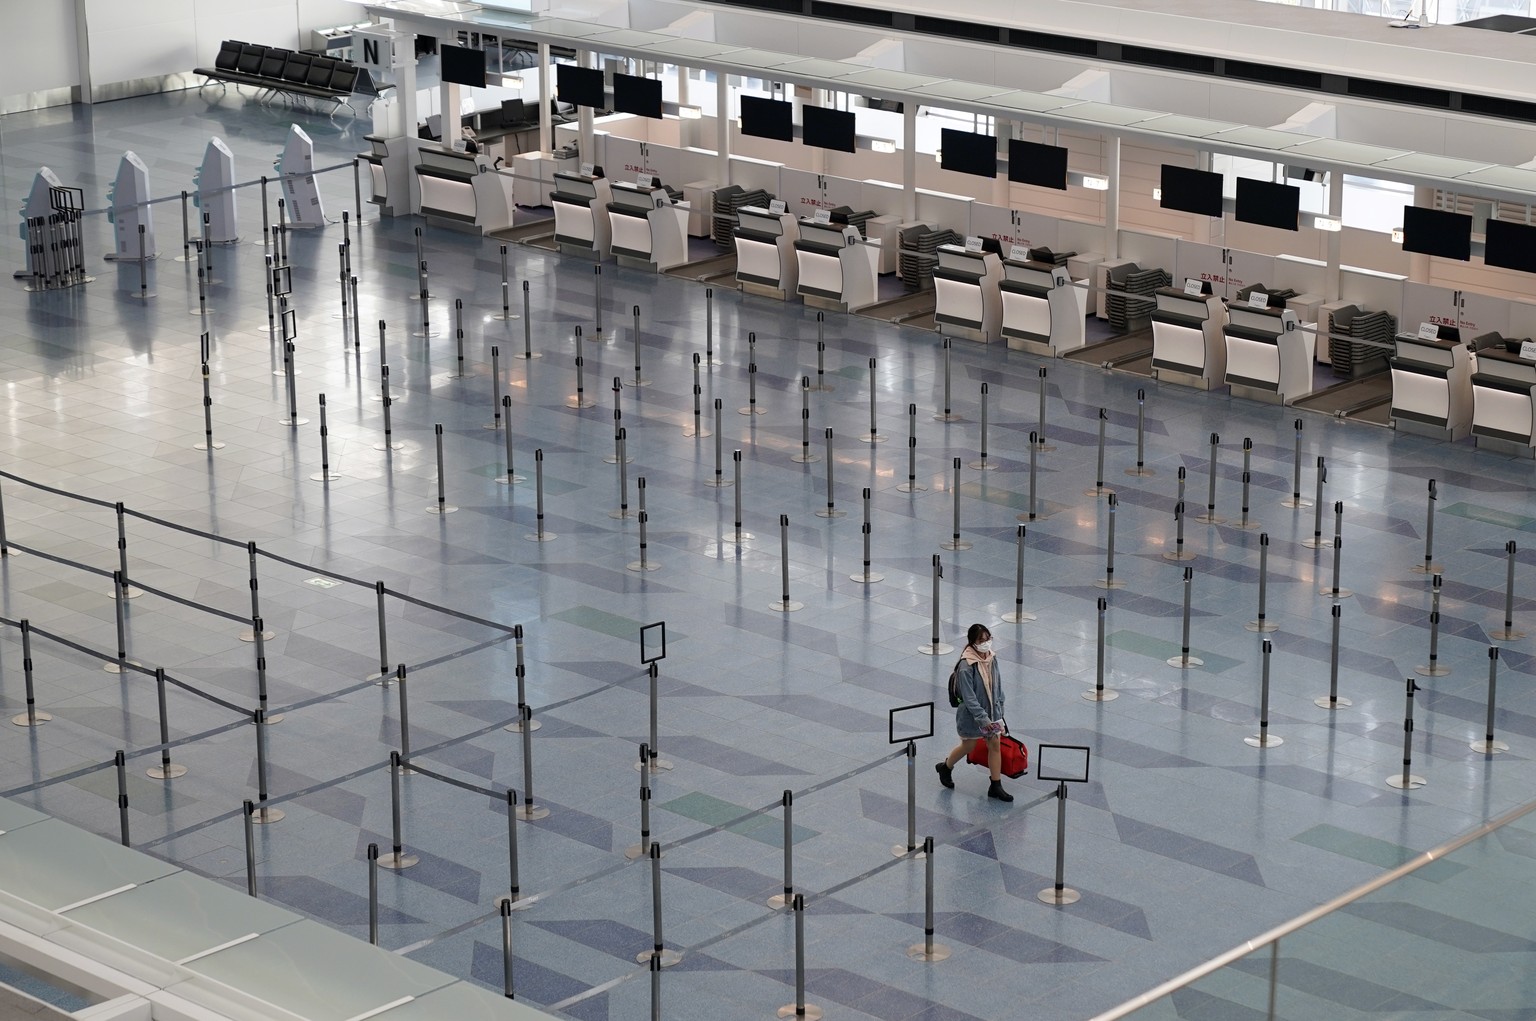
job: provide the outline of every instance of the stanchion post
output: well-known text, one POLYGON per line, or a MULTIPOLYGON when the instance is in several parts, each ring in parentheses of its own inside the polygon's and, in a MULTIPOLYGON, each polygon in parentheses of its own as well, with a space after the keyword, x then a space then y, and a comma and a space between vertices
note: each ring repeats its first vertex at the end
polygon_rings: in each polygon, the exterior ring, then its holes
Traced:
POLYGON ((786 789, 782 794, 783 822, 783 893, 774 895, 768 899, 768 906, 778 909, 790 906, 794 896, 793 871, 793 791, 786 789))
POLYGON ((1080 893, 1064 885, 1064 877, 1066 805, 1068 796, 1068 789, 1065 781, 1059 781, 1056 796, 1058 800, 1057 811, 1057 828, 1054 885, 1038 892, 1037 898, 1046 904, 1064 905, 1074 903, 1080 899, 1080 893))
POLYGON ((942 340, 943 364, 943 411, 933 417, 935 421, 950 422, 958 420, 960 416, 953 413, 952 406, 952 339, 945 336, 942 340))
POLYGON ((514 905, 511 900, 501 902, 500 906, 503 970, 503 998, 515 999, 512 931, 510 915, 514 905))
POLYGON ((908 410, 908 477, 905 483, 900 484, 896 487, 898 491, 912 493, 925 491, 927 487, 918 483, 916 473, 916 452, 917 446, 916 425, 917 407, 915 403, 909 403, 908 410))
POLYGON ((367 848, 367 859, 369 899, 369 942, 376 947, 379 943, 379 919, 378 886, 379 848, 377 842, 370 842, 367 848))
POLYGON ((634 387, 642 387, 650 385, 650 381, 642 379, 641 348, 641 330, 640 326, 641 308, 636 304, 633 308, 633 340, 635 364, 635 373, 634 378, 630 385, 634 387))
POLYGON ((242 809, 242 817, 245 841, 247 892, 252 899, 258 897, 254 832, 254 816, 256 812, 256 805, 249 799, 244 799, 242 809))
POLYGON ((541 721, 533 720, 531 710, 525 717, 521 710, 528 706, 526 687, 526 671, 523 624, 516 624, 513 629, 516 662, 514 671, 517 691, 517 704, 520 710, 518 719, 504 728, 507 732, 520 733, 525 729, 532 730, 542 729, 541 721))
POLYGON ((940 608, 940 583, 943 575, 941 555, 932 554, 931 619, 931 642, 919 646, 917 651, 921 654, 935 656, 943 655, 953 651, 953 646, 941 641, 940 608))
POLYGON ((713 298, 713 287, 707 287, 705 292, 706 302, 706 343, 705 360, 708 366, 713 367, 716 363, 713 356, 713 343, 714 321, 713 298))
POLYGON ((363 207, 360 166, 361 160, 355 157, 353 161, 354 177, 354 192, 356 221, 360 228, 363 223, 363 207))
POLYGON ((594 331, 598 338, 602 339, 603 329, 603 316, 602 265, 594 265, 594 306, 595 318, 594 331))
POLYGON ((1094 583, 1096 587, 1112 590, 1125 587, 1125 583, 1115 578, 1115 552, 1118 497, 1116 493, 1110 491, 1107 497, 1106 558, 1105 576, 1094 583))
POLYGON ((1313 701, 1318 707, 1332 711, 1353 705, 1351 700, 1338 695, 1338 676, 1341 630, 1341 618, 1342 608, 1336 603, 1331 608, 1332 624, 1332 634, 1330 658, 1330 686, 1328 695, 1319 697, 1313 701))
MULTIPOLYGON (((877 358, 871 357, 868 362, 869 370, 869 395, 870 427, 867 439, 872 445, 883 441, 885 437, 878 433, 876 403, 878 390, 876 380, 877 358)), ((983 403, 982 434, 982 457, 984 462, 986 455, 986 429, 985 404, 986 384, 982 383, 983 403)))
POLYGON ((821 1021, 824 1015, 821 1007, 805 1002, 805 948, 804 925, 805 901, 803 894, 795 894, 791 905, 794 914, 795 944, 794 956, 795 962, 795 1001, 779 1008, 776 1013, 778 1018, 795 1018, 799 1021, 821 1021))
MULTIPOLYGON (((530 541, 541 542, 550 541, 557 538, 556 534, 545 529, 544 524, 544 507, 543 464, 544 460, 542 448, 537 448, 534 455, 535 463, 536 498, 536 531, 524 537, 530 541)), ((525 789, 525 798, 527 793, 525 789)))
POLYGON ((1323 498, 1323 488, 1326 482, 1326 457, 1319 455, 1317 459, 1316 482, 1316 497, 1314 503, 1314 531, 1312 537, 1303 541, 1302 546, 1313 549, 1323 549, 1329 547, 1329 540, 1324 538, 1322 532, 1323 498))
POLYGON ((1394 773, 1386 779, 1387 785, 1395 789, 1410 790, 1423 786, 1426 782, 1425 778, 1411 773, 1411 761, 1414 707, 1414 696, 1419 687, 1412 677, 1406 679, 1406 703, 1404 723, 1403 764, 1401 773, 1394 773))
POLYGON ((417 865, 419 856, 403 851, 402 814, 400 778, 403 772, 408 772, 402 752, 391 750, 389 767, 391 787, 392 832, 392 851, 378 860, 380 867, 398 871, 417 865))
POLYGON ((1104 468, 1107 418, 1107 409, 1102 407, 1098 410, 1098 432, 1095 486, 1084 491, 1084 495, 1096 497, 1110 495, 1113 491, 1106 487, 1104 480, 1105 474, 1104 468))
POLYGON ((1425 542, 1425 550, 1422 564, 1415 565, 1410 568, 1411 573, 1424 574, 1443 574, 1443 568, 1433 562, 1434 529, 1436 505, 1438 500, 1437 483, 1435 479, 1429 479, 1426 515, 1425 542))
POLYGON ((407 667, 405 663, 399 663, 396 669, 396 687, 399 706, 399 723, 400 745, 399 751, 400 771, 406 774, 411 774, 410 761, 411 755, 408 688, 407 683, 407 667))
POLYGON ((1488 652, 1489 665, 1485 736, 1483 740, 1471 742, 1470 746, 1473 751, 1489 755, 1509 750, 1509 744, 1495 739, 1496 687, 1499 656, 1499 647, 1489 645, 1488 652))
POLYGON ((320 471, 310 475, 310 480, 327 483, 341 479, 341 474, 330 471, 329 457, 326 395, 322 393, 318 395, 319 419, 319 432, 321 444, 321 455, 322 465, 320 471))
POLYGON ((503 427, 502 412, 503 406, 501 390, 501 382, 499 364, 499 345, 492 345, 490 350, 491 356, 491 376, 493 407, 493 421, 486 428, 497 430, 503 427))
POLYGON ((1001 620, 1008 623, 1022 623, 1037 620, 1037 616, 1024 610, 1024 555, 1026 535, 1026 526, 1020 523, 1016 528, 1016 561, 1014 610, 1010 613, 1002 615, 1001 620))
POLYGON ((861 530, 863 542, 863 572, 850 575, 850 580, 863 584, 873 584, 883 580, 885 575, 871 570, 872 558, 871 554, 872 532, 872 489, 866 486, 861 492, 863 513, 861 530))
POLYGON ((443 434, 443 424, 434 424, 436 451, 437 477, 437 499, 435 504, 426 508, 426 512, 440 515, 444 515, 456 512, 458 506, 446 504, 443 434))
POLYGON ((1155 470, 1145 467, 1145 390, 1140 388, 1137 391, 1137 457, 1135 467, 1125 469, 1125 474, 1132 476, 1151 476, 1155 474, 1155 470))
POLYGON ((952 461, 953 473, 951 487, 953 495, 952 520, 952 534, 950 539, 940 544, 943 549, 954 551, 962 551, 972 548, 972 543, 961 538, 960 523, 961 479, 962 459, 956 456, 952 461))
POLYGON ((1299 509, 1313 505, 1301 497, 1302 449, 1304 422, 1300 417, 1294 420, 1294 447, 1293 488, 1290 498, 1282 501, 1282 506, 1299 509))
POLYGON ((264 709, 257 708, 253 713, 256 736, 257 780, 258 789, 257 808, 254 821, 263 825, 278 822, 286 815, 281 809, 268 806, 267 766, 266 734, 268 725, 264 709))
POLYGON ((931 835, 925 837, 920 854, 925 860, 924 871, 924 942, 907 947, 907 954, 910 959, 927 963, 936 963, 948 959, 952 952, 949 947, 934 942, 935 925, 934 914, 934 841, 931 835))
POLYGON ((649 728, 648 759, 649 771, 653 774, 674 768, 672 762, 659 758, 659 692, 658 688, 659 668, 657 662, 648 663, 649 699, 649 728))
POLYGON ((387 591, 384 581, 378 579, 375 583, 376 604, 378 627, 379 672, 366 679, 376 679, 381 686, 387 686, 390 678, 387 632, 386 597, 387 591))
POLYGON ((1433 677, 1444 676, 1451 674, 1451 668, 1439 662, 1438 647, 1440 620, 1440 606, 1442 586, 1442 576, 1437 574, 1432 577, 1431 611, 1429 617, 1430 635, 1428 663, 1414 667, 1416 675, 1433 677))
POLYGON ((532 739, 533 725, 533 709, 525 703, 518 706, 522 722, 521 733, 521 747, 523 774, 523 805, 520 811, 523 821, 534 821, 548 817, 550 813, 549 808, 535 802, 533 782, 532 739))
POLYGON ((779 519, 781 538, 781 599, 769 604, 770 609, 786 613, 803 609, 803 603, 790 599, 789 570, 789 518, 787 514, 780 514, 779 519))
MULTIPOLYGON (((1506 563, 1506 580, 1503 628, 1490 632, 1490 637, 1497 641, 1515 641, 1525 638, 1525 633, 1514 628, 1513 615, 1516 559, 1517 555, 1517 546, 1515 541, 1511 540, 1505 543, 1506 563)), ((3 519, 0 519, 0 543, 3 543, 3 519)))
POLYGON ((1198 516, 1196 520, 1202 523, 1211 524, 1221 524, 1226 520, 1216 515, 1216 494, 1218 455, 1220 440, 1219 434, 1212 432, 1210 436, 1210 455, 1208 465, 1208 501, 1205 514, 1198 516))
POLYGON ((637 766, 640 776, 640 795, 641 837, 640 842, 627 848, 624 853, 627 859, 634 860, 650 856, 651 838, 651 827, 650 810, 651 792, 648 767, 649 757, 649 745, 643 742, 639 747, 639 760, 637 766))
POLYGON ((26 711, 12 718, 12 723, 17 726, 36 727, 53 719, 51 714, 37 709, 34 685, 33 664, 31 653, 31 626, 27 617, 18 621, 21 634, 26 705, 26 711))
POLYGON ((508 787, 505 796, 508 842, 508 861, 509 877, 508 894, 496 897, 496 902, 502 905, 504 915, 511 910, 523 907, 520 889, 520 858, 517 831, 518 805, 518 796, 516 790, 508 787))
POLYGON ((659 842, 654 841, 650 844, 649 855, 651 866, 652 888, 653 947, 636 955, 637 963, 645 963, 649 960, 657 961, 662 968, 669 967, 678 963, 683 958, 679 952, 664 948, 662 917, 661 868, 662 847, 659 842))
POLYGON ((119 812, 120 834, 120 842, 125 847, 131 847, 130 837, 129 804, 127 789, 126 758, 124 750, 117 750, 114 757, 117 783, 117 800, 119 812))
POLYGON ((1097 601, 1096 670, 1096 679, 1095 688, 1082 692, 1082 699, 1099 702, 1110 701, 1119 697, 1119 692, 1105 688, 1106 649, 1106 623, 1107 599, 1100 596, 1097 601))
POLYGON ((182 261, 190 261, 191 245, 189 219, 189 192, 183 189, 180 193, 183 244, 183 254, 182 261))
POLYGON ((164 668, 155 668, 161 753, 159 765, 149 767, 146 771, 147 775, 154 779, 169 780, 185 775, 188 768, 172 761, 171 753, 166 694, 166 677, 164 668))
POLYGON ((916 836, 916 760, 917 754, 915 741, 909 740, 906 745, 905 754, 907 765, 907 797, 906 801, 907 831, 906 843, 893 845, 892 850, 893 856, 898 858, 916 854, 919 849, 916 836))
POLYGON ((1056 448, 1046 441, 1046 407, 1048 383, 1048 369, 1041 366, 1038 370, 1038 424, 1033 445, 1043 452, 1051 451, 1056 448))
POLYGON ((1259 537, 1260 552, 1258 586, 1258 611, 1256 619, 1245 624, 1245 629, 1253 632, 1268 633, 1278 629, 1278 624, 1267 620, 1266 610, 1269 538, 1268 533, 1261 533, 1259 537))
POLYGON ((1259 708, 1259 731, 1257 735, 1245 738, 1245 743, 1253 747, 1264 748, 1274 747, 1283 743, 1283 738, 1268 733, 1269 717, 1270 689, 1272 642, 1268 639, 1263 639, 1262 647, 1261 686, 1259 708))
POLYGON ((524 340, 524 360, 530 360, 537 356, 531 349, 531 304, 530 281, 524 280, 521 284, 523 303, 524 340))
POLYGON ((498 476, 496 482, 510 486, 525 480, 523 476, 516 474, 514 462, 514 444, 513 431, 511 427, 511 395, 501 395, 500 400, 500 405, 504 414, 505 424, 503 431, 506 457, 506 472, 504 476, 498 476))
POLYGON ((802 437, 801 452, 790 459, 799 463, 812 463, 819 460, 819 456, 811 452, 810 447, 809 423, 810 418, 809 395, 811 391, 809 376, 801 376, 801 385, 802 406, 800 415, 802 424, 802 437))
POLYGON ((816 516, 830 519, 845 516, 845 512, 838 510, 835 506, 834 471, 835 461, 833 452, 834 430, 829 427, 824 430, 826 470, 826 505, 824 509, 820 509, 815 512, 816 516))
POLYGON ((1190 629, 1193 568, 1185 566, 1183 574, 1183 602, 1181 644, 1181 655, 1167 659, 1167 665, 1182 669, 1203 666, 1204 660, 1190 655, 1190 629))
POLYGON ((1333 552, 1332 559, 1332 584, 1319 587, 1319 594, 1331 597, 1336 600, 1352 596, 1352 591, 1339 587, 1342 546, 1342 522, 1343 504, 1341 500, 1334 503, 1335 519, 1335 528, 1332 543, 1333 552))
POLYGON ((123 591, 124 598, 133 599, 141 595, 142 591, 130 584, 127 557, 126 518, 126 509, 124 503, 120 501, 114 505, 117 530, 117 544, 119 567, 117 584, 123 591))

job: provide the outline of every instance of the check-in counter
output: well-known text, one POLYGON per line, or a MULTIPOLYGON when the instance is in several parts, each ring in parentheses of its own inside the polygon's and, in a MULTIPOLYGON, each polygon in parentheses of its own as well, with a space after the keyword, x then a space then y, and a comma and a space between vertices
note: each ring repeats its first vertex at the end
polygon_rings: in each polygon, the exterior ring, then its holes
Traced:
POLYGON ((475 181, 479 171, 475 157, 466 153, 429 146, 420 149, 415 170, 420 192, 420 212, 427 216, 468 224, 477 224, 477 209, 475 181))
POLYGON ((1002 264, 1000 256, 992 251, 972 250, 958 245, 947 244, 937 247, 937 261, 933 274, 935 297, 935 327, 940 332, 985 343, 996 341, 1000 337, 1002 264))
POLYGON ((796 293, 798 281, 798 263, 793 245, 800 235, 796 218, 790 213, 775 213, 760 207, 748 206, 738 210, 738 223, 735 239, 738 287, 745 292, 784 300, 796 293))
POLYGON ((1184 290, 1165 287, 1155 291, 1156 307, 1151 316, 1153 339, 1152 369, 1158 379, 1206 390, 1222 384, 1226 374, 1226 346, 1224 336, 1226 309, 1219 298, 1209 294, 1191 294, 1184 290))
POLYGON ((855 227, 802 219, 798 224, 800 236, 794 243, 798 272, 798 292, 807 305, 833 311, 852 312, 876 302, 877 272, 880 246, 861 243, 861 235, 855 227))
POLYGON ((407 142, 404 138, 390 139, 368 134, 365 138, 370 144, 370 151, 358 154, 358 158, 369 168, 369 201, 378 206, 381 215, 393 217, 409 207, 407 142))
POLYGON ((1394 354, 1389 360, 1392 383, 1391 422, 1397 430, 1453 441, 1465 437, 1470 431, 1473 408, 1471 376, 1472 360, 1468 346, 1459 340, 1429 339, 1400 333, 1394 339, 1394 354))
POLYGON ((626 266, 664 271, 687 261, 688 206, 674 203, 668 192, 659 186, 622 182, 614 182, 607 210, 611 223, 611 250, 618 262, 626 266))
POLYGON ((1085 326, 1088 292, 1087 288, 1073 285, 1067 269, 1047 262, 1009 259, 1003 262, 1004 278, 1000 285, 1002 308, 1001 332, 1011 349, 1047 356, 1060 356, 1086 346, 1085 326))
POLYGON ((1510 341, 1505 346, 1479 349, 1475 369, 1471 377, 1473 408, 1471 431, 1477 447, 1527 457, 1536 456, 1536 360, 1520 356, 1520 341, 1510 341))
POLYGON ((1228 320, 1224 332, 1226 356, 1225 382, 1235 396, 1271 403, 1291 403, 1313 391, 1313 359, 1316 333, 1302 330, 1297 314, 1287 308, 1232 305, 1228 310, 1228 320))
POLYGON ((549 196, 555 217, 555 240, 561 251, 570 254, 577 254, 600 261, 609 257, 611 246, 611 229, 609 205, 612 201, 612 186, 607 179, 584 174, 559 171, 554 174, 555 191, 549 196))

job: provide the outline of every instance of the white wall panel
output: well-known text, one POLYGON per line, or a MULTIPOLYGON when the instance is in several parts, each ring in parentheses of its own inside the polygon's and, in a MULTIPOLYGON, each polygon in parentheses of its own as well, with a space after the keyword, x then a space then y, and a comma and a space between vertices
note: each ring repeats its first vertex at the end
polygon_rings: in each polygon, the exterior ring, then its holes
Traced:
POLYGON ((202 62, 198 52, 193 0, 147 0, 126 4, 113 0, 84 0, 90 41, 91 78, 94 86, 186 71, 202 62))
POLYGON ((74 3, 63 0, 51 0, 46 3, 0 2, 0 32, 14 40, 26 39, 25 45, 9 46, 5 60, 0 62, 0 96, 11 96, 79 85, 78 61, 75 39, 74 3))
POLYGON ((194 14, 196 21, 196 66, 211 66, 222 40, 231 39, 293 49, 309 48, 308 32, 300 37, 294 0, 253 0, 247 3, 232 4, 227 0, 194 0, 194 14))

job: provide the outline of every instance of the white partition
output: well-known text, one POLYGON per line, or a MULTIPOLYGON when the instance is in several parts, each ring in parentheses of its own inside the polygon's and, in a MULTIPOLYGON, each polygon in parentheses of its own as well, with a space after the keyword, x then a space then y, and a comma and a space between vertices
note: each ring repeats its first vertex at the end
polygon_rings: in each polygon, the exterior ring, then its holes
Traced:
POLYGON ((1028 247, 1045 247, 1059 251, 1059 221, 1051 217, 978 202, 970 206, 970 229, 964 233, 985 238, 996 238, 1004 247, 1005 253, 1013 244, 1028 247))
POLYGON ((1119 235, 1120 258, 1135 262, 1145 268, 1164 268, 1173 274, 1177 261, 1178 238, 1133 231, 1122 230, 1119 235))
POLYGON ((1402 284, 1398 332, 1416 333, 1421 323, 1432 323, 1437 325, 1456 326, 1458 322, 1458 311, 1455 291, 1447 288, 1407 281, 1402 284))
POLYGON ((1461 306, 1459 312, 1459 323, 1463 340, 1469 340, 1492 331, 1509 336, 1513 309, 1517 303, 1505 298, 1463 291, 1461 295, 1461 306))
POLYGON ((1300 294, 1320 294, 1324 292, 1326 281, 1326 264, 1320 261, 1293 256, 1281 255, 1274 258, 1273 285, 1277 288, 1289 288, 1300 294))
POLYGON ((1372 311, 1386 311, 1402 319, 1404 277, 1397 275, 1350 267, 1343 267, 1340 273, 1340 300, 1358 305, 1364 309, 1372 311))
POLYGON ((1173 286, 1182 289, 1185 280, 1194 279, 1209 282, 1215 294, 1219 296, 1224 294, 1227 272, 1225 250, 1218 246, 1179 239, 1176 246, 1176 257, 1171 265, 1166 265, 1173 278, 1173 286))
POLYGON ((917 220, 934 226, 952 229, 964 234, 969 232, 971 205, 976 201, 969 197, 917 188, 917 220))
MULTIPOLYGON (((1272 288, 1280 286, 1276 282, 1275 257, 1234 249, 1229 249, 1228 254, 1226 298, 1233 298, 1239 289, 1257 283, 1262 283, 1272 288)), ((1223 293, 1219 287, 1217 293, 1223 293)))
MULTIPOLYGON (((730 183, 748 190, 761 189, 783 199, 781 178, 782 164, 775 162, 740 156, 730 156, 729 161, 730 183)), ((797 215, 801 214, 799 210, 792 210, 797 215)))
POLYGON ((1507 335, 1516 338, 1536 337, 1536 305, 1520 302, 1510 302, 1508 306, 1508 313, 1509 319, 1507 335))
POLYGON ((786 203, 786 210, 797 217, 811 217, 815 210, 822 207, 824 199, 820 175, 813 173, 784 166, 778 171, 779 185, 778 197, 786 203))
POLYGON ((684 182, 681 151, 674 147, 644 142, 634 139, 609 135, 606 143, 603 166, 608 177, 614 181, 633 182, 640 173, 659 178, 664 185, 680 189, 684 182))

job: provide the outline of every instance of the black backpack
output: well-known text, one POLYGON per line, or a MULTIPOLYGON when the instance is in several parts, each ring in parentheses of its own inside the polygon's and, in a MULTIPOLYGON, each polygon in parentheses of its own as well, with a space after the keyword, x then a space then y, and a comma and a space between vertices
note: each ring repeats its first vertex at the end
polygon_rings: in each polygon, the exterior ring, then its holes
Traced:
POLYGON ((958 707, 963 703, 958 690, 958 671, 959 667, 964 661, 963 657, 956 661, 948 680, 948 696, 951 707, 958 707))

